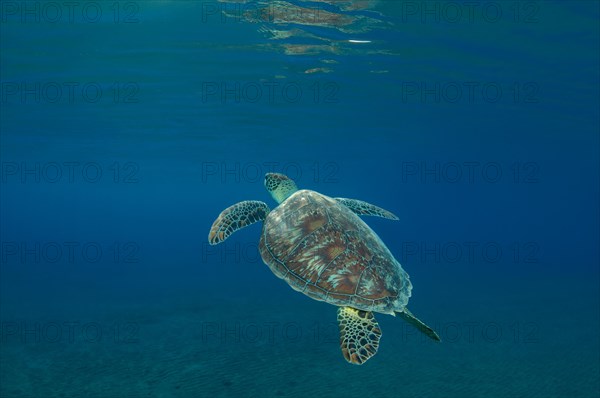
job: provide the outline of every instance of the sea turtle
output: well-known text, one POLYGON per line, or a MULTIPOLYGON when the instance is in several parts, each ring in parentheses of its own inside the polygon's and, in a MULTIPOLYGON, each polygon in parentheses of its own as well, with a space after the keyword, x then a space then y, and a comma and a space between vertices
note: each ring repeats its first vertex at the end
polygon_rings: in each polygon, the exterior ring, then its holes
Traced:
POLYGON ((441 341, 436 332, 419 320, 406 308, 411 292, 412 286, 408 275, 377 235, 358 215, 372 215, 394 220, 399 219, 389 211, 359 200, 343 198, 332 198, 311 190, 299 190, 293 180, 282 174, 268 173, 265 177, 265 187, 279 204, 273 211, 263 201, 242 201, 224 210, 213 223, 208 238, 210 244, 214 245, 224 241, 235 231, 259 221, 264 221, 259 246, 261 257, 275 275, 284 280, 294 289, 312 298, 338 306, 337 320, 339 325, 341 350, 346 360, 353 364, 362 364, 377 352, 381 331, 373 313, 396 314, 434 340, 441 341))

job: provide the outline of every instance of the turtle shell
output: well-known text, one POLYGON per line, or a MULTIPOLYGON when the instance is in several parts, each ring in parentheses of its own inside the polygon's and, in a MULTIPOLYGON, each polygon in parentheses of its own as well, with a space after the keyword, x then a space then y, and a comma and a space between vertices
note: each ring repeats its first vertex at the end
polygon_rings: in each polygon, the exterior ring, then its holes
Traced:
POLYGON ((262 259, 278 277, 284 279, 292 288, 318 300, 339 306, 350 306, 362 310, 393 314, 405 307, 411 294, 412 287, 408 275, 373 230, 349 209, 334 199, 310 190, 299 190, 268 214, 263 226, 259 247, 262 259))

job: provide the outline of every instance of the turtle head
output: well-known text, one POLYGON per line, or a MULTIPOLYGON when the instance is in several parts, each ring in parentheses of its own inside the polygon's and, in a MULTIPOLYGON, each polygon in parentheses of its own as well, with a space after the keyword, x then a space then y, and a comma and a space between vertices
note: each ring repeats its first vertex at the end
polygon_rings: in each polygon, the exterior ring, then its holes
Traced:
POLYGON ((276 173, 268 173, 265 175, 265 179, 264 183, 266 188, 275 200, 279 203, 281 203, 287 199, 291 195, 298 190, 298 189, 294 181, 288 177, 282 174, 276 173))

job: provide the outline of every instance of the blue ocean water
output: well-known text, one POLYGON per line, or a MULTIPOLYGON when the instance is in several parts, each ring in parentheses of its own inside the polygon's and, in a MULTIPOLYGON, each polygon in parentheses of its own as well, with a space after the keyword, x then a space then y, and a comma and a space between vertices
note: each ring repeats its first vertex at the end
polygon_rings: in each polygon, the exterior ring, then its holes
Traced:
POLYGON ((157 1, 0 2, 0 179, 0 397, 309 397, 596 397, 600 396, 599 197, 599 3, 594 1, 528 1, 472 2, 367 0, 157 1), (408 308, 441 335, 441 344, 424 338, 398 317, 377 314, 383 333, 379 352, 362 367, 347 364, 340 351, 335 307, 299 294, 273 275, 258 254, 260 223, 238 231, 219 247, 207 244, 209 228, 222 209, 242 200, 261 200, 276 207, 262 183, 266 172, 286 173, 302 187, 328 195, 361 199, 394 212, 400 221, 364 217, 410 275, 414 287, 408 308))

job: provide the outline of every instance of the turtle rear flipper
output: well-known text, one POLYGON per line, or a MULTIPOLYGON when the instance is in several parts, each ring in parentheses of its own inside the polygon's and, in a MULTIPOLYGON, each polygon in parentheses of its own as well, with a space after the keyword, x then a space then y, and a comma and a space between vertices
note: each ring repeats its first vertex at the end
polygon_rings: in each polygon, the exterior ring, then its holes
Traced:
POLYGON ((267 216, 270 210, 267 204, 261 201, 242 201, 227 208, 219 215, 212 225, 208 238, 210 244, 215 245, 222 242, 228 238, 231 234, 240 229, 259 221, 263 221, 267 216))
POLYGON ((350 363, 358 365, 362 364, 375 355, 378 349, 381 334, 381 330, 372 312, 359 310, 349 307, 339 307, 337 317, 340 330, 340 339, 341 349, 345 359, 350 363))
POLYGON ((388 219, 394 220, 398 220, 398 217, 392 213, 384 209, 366 202, 360 200, 344 198, 335 198, 335 200, 352 210, 355 214, 360 215, 365 215, 376 216, 388 219))
POLYGON ((403 312, 396 312, 396 314, 423 333, 432 339, 436 341, 441 341, 441 339, 437 333, 431 328, 425 324, 417 318, 406 308, 404 308, 403 312))

